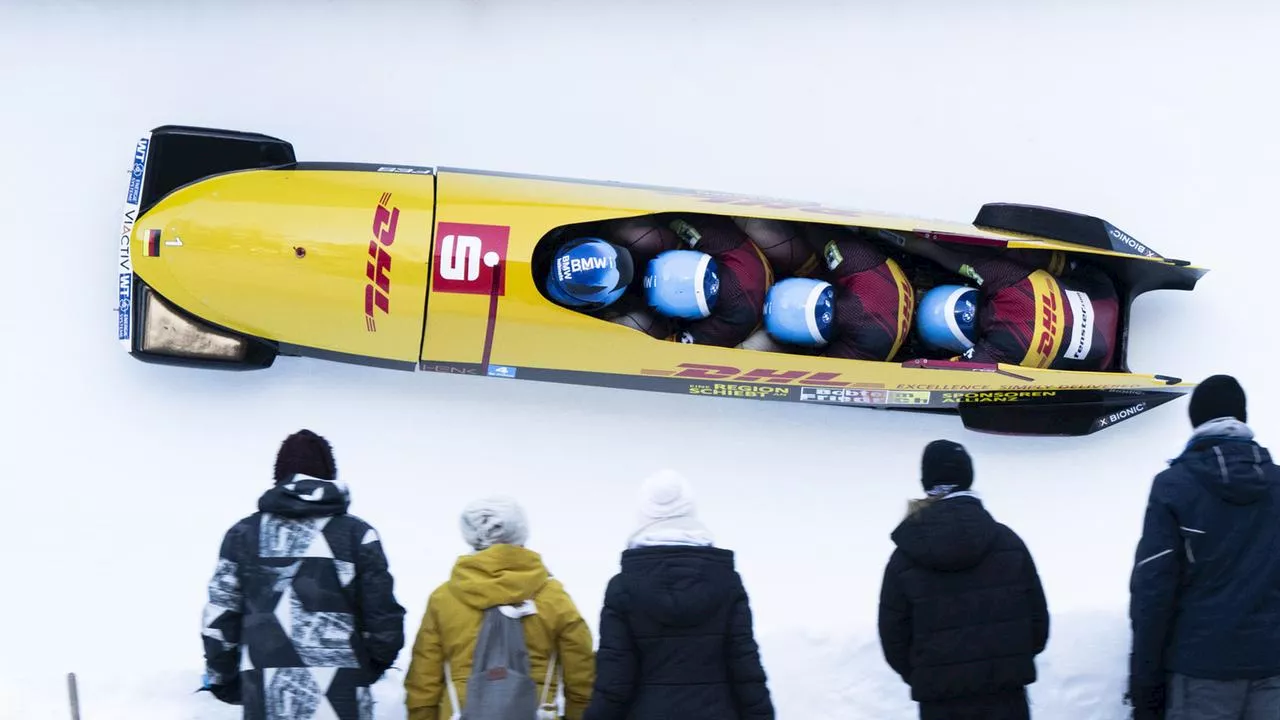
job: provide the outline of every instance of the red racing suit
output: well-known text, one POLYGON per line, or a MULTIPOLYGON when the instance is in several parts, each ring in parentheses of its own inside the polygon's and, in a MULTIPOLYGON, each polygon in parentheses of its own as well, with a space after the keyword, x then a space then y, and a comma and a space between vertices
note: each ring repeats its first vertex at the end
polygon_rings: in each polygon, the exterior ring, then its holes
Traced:
POLYGON ((831 341, 821 354, 825 356, 865 360, 888 361, 896 355, 911 331, 915 304, 914 290, 900 266, 868 240, 855 231, 812 225, 807 229, 807 238, 820 261, 821 277, 835 286, 834 318, 831 341))
POLYGON ((713 215, 678 215, 661 218, 681 239, 685 247, 711 255, 716 261, 719 278, 718 297, 709 317, 687 323, 670 338, 687 343, 732 347, 739 345, 760 327, 766 292, 773 282, 773 273, 770 265, 760 251, 730 217, 713 215))
POLYGON ((1015 364, 1028 367, 1073 370, 1110 370, 1115 360, 1119 310, 1119 301, 1114 283, 1101 270, 1085 265, 1068 266, 1065 254, 1059 251, 1015 250, 972 259, 970 263, 982 279, 977 326, 977 343, 963 357, 974 362, 1015 364))

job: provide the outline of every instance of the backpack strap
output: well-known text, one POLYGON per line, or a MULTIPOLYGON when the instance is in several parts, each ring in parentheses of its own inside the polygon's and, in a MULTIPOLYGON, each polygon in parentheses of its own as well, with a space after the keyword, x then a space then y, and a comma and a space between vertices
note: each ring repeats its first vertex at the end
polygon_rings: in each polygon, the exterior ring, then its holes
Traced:
POLYGON ((557 652, 553 650, 549 659, 542 692, 541 701, 541 705, 545 707, 550 703, 549 695, 551 682, 554 674, 557 668, 557 652))
POLYGON ((449 694, 452 712, 451 716, 451 720, 459 720, 461 713, 457 691, 452 679, 450 670, 451 660, 446 658, 444 662, 445 679, 449 694))

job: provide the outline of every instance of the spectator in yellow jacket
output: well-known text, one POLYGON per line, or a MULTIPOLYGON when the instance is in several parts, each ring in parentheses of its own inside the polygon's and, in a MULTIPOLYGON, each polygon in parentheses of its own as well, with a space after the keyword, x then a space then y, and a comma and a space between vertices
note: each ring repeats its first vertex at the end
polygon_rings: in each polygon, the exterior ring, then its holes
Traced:
MULTIPOLYGON (((576 606, 559 581, 551 577, 539 554, 524 547, 529 532, 523 509, 509 498, 487 498, 470 503, 460 517, 463 537, 476 552, 457 558, 450 579, 430 594, 405 678, 408 720, 450 720, 453 710, 445 675, 446 663, 458 698, 465 704, 472 657, 485 609, 502 605, 516 605, 532 599, 537 612, 522 619, 532 676, 541 688, 553 650, 562 669, 566 720, 580 720, 589 701, 595 677, 593 639, 576 606)), ((557 672, 548 695, 553 703, 561 680, 557 672)))

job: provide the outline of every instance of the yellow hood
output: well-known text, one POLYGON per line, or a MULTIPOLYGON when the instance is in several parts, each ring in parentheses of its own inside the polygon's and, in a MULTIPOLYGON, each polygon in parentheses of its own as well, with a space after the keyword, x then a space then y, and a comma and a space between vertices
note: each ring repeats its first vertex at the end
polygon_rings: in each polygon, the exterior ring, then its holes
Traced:
POLYGON ((519 546, 499 544, 473 554, 459 557, 455 564, 447 584, 451 593, 467 606, 482 610, 493 606, 520 603, 532 597, 547 584, 549 575, 538 553, 519 546))

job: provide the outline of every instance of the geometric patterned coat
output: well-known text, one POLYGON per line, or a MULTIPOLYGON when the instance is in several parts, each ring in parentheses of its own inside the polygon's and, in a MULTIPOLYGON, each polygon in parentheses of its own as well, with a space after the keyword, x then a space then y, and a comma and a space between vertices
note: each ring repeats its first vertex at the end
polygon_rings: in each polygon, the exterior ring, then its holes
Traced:
POLYGON ((404 610, 394 598, 393 582, 378 534, 367 522, 346 513, 351 498, 345 484, 298 475, 293 481, 274 486, 259 499, 259 511, 237 522, 224 536, 205 607, 202 632, 208 685, 218 699, 243 706, 244 720, 373 720, 371 687, 393 663, 404 645, 404 610))

